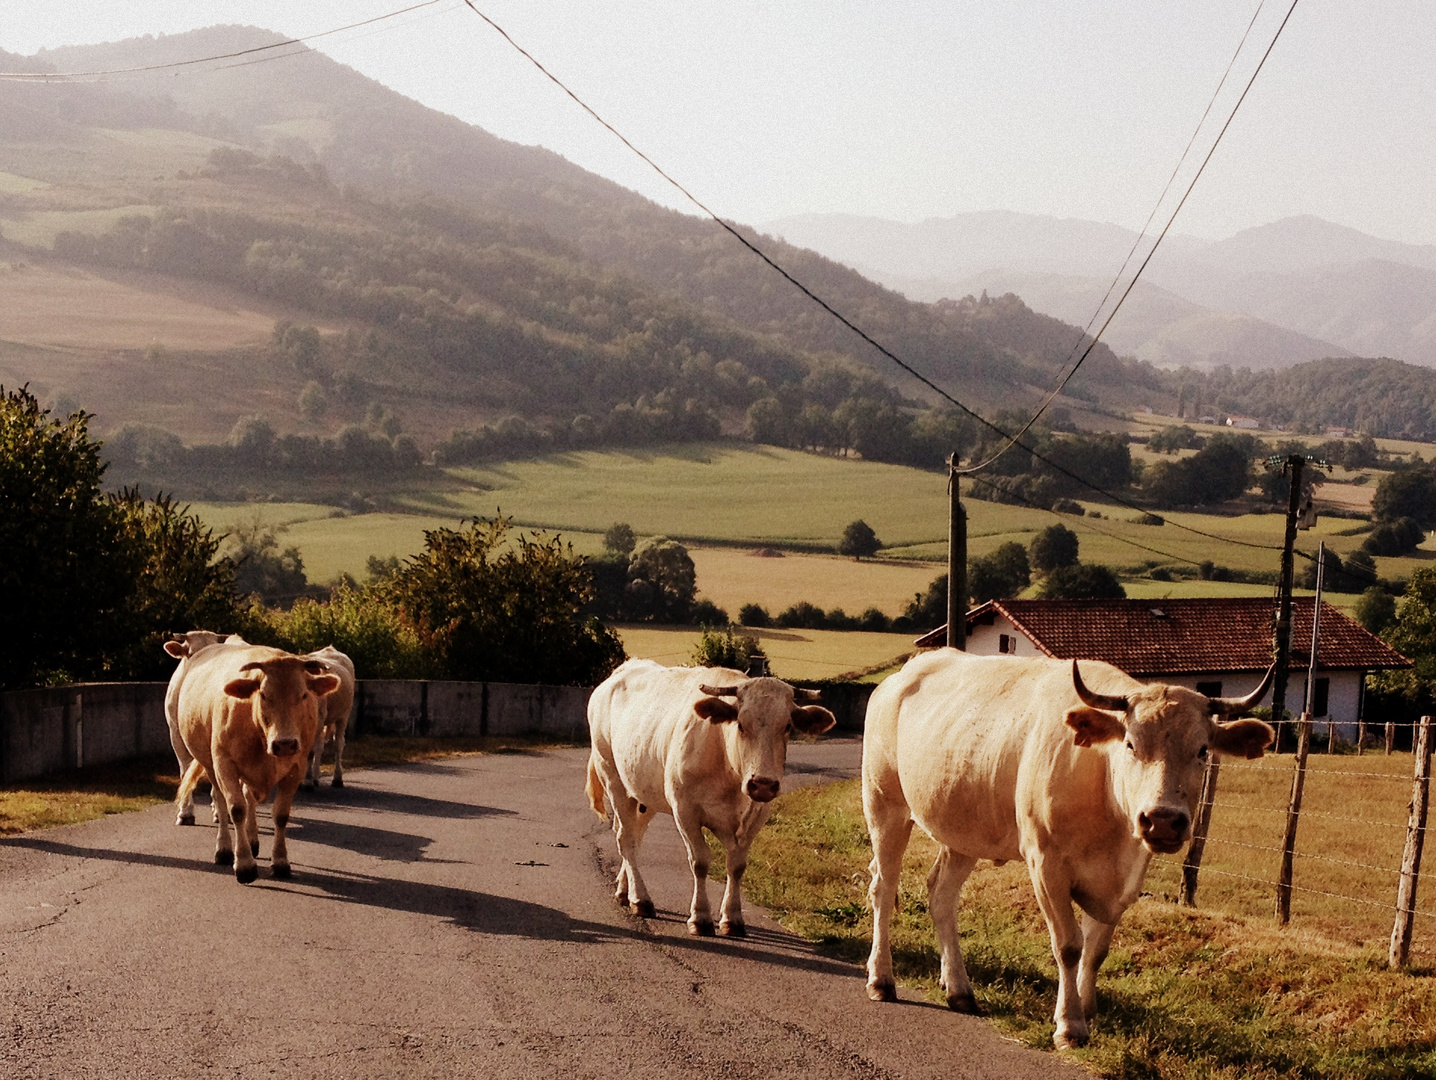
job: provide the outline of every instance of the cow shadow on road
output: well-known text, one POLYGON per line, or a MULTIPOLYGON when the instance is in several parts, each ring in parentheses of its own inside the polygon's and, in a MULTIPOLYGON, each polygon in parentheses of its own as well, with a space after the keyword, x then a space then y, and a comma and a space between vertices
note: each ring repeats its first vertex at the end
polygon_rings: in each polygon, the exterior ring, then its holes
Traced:
POLYGON ((323 786, 316 791, 302 791, 296 800, 296 821, 306 806, 339 808, 448 819, 468 820, 494 816, 513 816, 516 811, 471 803, 440 799, 377 788, 346 786, 336 793, 331 787, 323 786))

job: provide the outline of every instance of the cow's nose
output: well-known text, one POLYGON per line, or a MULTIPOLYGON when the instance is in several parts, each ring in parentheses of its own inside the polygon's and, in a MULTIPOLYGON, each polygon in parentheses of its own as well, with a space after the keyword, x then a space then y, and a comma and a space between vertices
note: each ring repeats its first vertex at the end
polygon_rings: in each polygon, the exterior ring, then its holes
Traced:
POLYGON ((269 752, 274 756, 280 757, 291 756, 297 753, 299 748, 299 740, 295 738, 276 739, 269 742, 269 752))
POLYGON ((746 789, 749 796, 753 801, 764 802, 770 801, 778 795, 780 786, 780 780, 763 777, 754 777, 747 782, 746 789))
POLYGON ((1155 849, 1171 852, 1186 841, 1189 822, 1188 814, 1180 810, 1169 808, 1157 808, 1138 815, 1138 823, 1143 839, 1155 849))

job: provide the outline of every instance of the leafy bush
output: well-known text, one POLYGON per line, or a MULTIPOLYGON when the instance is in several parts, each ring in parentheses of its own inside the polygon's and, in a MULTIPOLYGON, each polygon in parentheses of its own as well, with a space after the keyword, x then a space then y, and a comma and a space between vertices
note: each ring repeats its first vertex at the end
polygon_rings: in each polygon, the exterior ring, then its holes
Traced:
POLYGON ((591 686, 605 678, 624 657, 619 638, 592 616, 585 618, 584 609, 591 597, 591 577, 583 560, 557 537, 520 535, 509 540, 509 519, 479 520, 462 530, 438 529, 425 532, 425 550, 415 556, 381 589, 451 678, 591 686))
POLYGON ((1084 507, 1079 503, 1074 500, 1065 498, 1059 498, 1052 504, 1051 508, 1054 512, 1059 513, 1077 516, 1084 516, 1086 512, 1084 507))
POLYGON ((872 528, 864 521, 860 519, 852 522, 846 527, 837 549, 839 554, 860 559, 873 556, 881 549, 882 545, 872 528))
POLYGON ((263 621, 264 629, 247 631, 246 637, 299 653, 312 652, 331 644, 353 659, 358 678, 415 679, 442 677, 436 657, 425 645, 422 636, 374 592, 340 584, 325 603, 312 599, 300 599, 288 612, 259 609, 256 614, 263 621))
POLYGON ((749 603, 742 606, 740 610, 740 625, 758 628, 764 628, 772 625, 772 620, 767 610, 759 604, 749 603))
POLYGON ((1414 550, 1425 540, 1425 531, 1416 519, 1409 516, 1387 521, 1380 521, 1375 525, 1362 543, 1361 550, 1372 556, 1401 556, 1414 550))
POLYGON ((1032 570, 1040 574, 1046 574, 1058 568, 1074 565, 1078 562, 1079 541, 1075 532, 1060 524, 1054 524, 1037 534, 1029 544, 1029 561, 1032 570))
POLYGON ((711 600, 705 598, 695 602, 690 611, 690 619, 692 623, 702 626, 723 626, 729 623, 728 613, 719 607, 711 600))
POLYGON ((1039 589, 1039 599, 1114 599, 1125 598, 1126 594, 1116 574, 1108 567, 1098 564, 1078 564, 1055 567, 1044 579, 1039 589))
POLYGON ((732 627, 728 626, 721 630, 705 627, 698 642, 695 646, 690 658, 693 665, 701 667, 725 667, 747 672, 753 654, 760 652, 759 643, 755 636, 735 634, 732 627))

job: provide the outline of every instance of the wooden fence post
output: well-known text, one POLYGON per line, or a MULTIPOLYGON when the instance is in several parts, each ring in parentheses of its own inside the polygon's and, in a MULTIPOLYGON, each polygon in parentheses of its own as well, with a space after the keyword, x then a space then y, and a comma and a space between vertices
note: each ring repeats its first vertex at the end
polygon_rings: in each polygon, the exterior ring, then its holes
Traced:
POLYGON ((1385 754, 1388 756, 1393 753, 1395 737, 1395 723, 1392 721, 1388 721, 1385 726, 1385 754))
POLYGON ((1283 841, 1281 869, 1277 888, 1276 914, 1279 925, 1286 926, 1289 922, 1294 850, 1301 806, 1312 724, 1309 712, 1303 712, 1298 722, 1298 740, 1288 813, 1283 841))
POLYGON ((1404 967, 1408 960, 1413 928, 1417 888, 1429 802, 1431 748, 1430 737, 1432 717, 1423 715, 1416 737, 1413 791, 1409 811, 1408 829, 1397 896, 1396 915, 1391 938, 1388 961, 1391 968, 1404 967))
POLYGON ((1220 762, 1213 756, 1206 767, 1191 843, 1183 867, 1182 905, 1195 907, 1195 894, 1198 882, 1198 875, 1208 834, 1211 814, 1219 776, 1220 762))

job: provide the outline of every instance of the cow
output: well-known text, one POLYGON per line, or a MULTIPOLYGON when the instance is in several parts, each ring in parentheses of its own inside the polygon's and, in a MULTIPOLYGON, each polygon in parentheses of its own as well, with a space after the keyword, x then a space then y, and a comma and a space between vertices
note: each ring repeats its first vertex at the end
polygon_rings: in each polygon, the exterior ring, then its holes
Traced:
POLYGON ((620 666, 590 697, 588 708, 591 742, 586 791, 595 814, 605 819, 605 798, 611 809, 621 865, 617 875, 615 900, 635 914, 652 917, 655 908, 636 864, 639 844, 656 813, 671 814, 686 847, 694 885, 687 928, 691 935, 712 936, 715 930, 706 887, 710 855, 702 830, 707 827, 725 846, 727 877, 718 930, 726 936, 745 936, 740 887, 752 840, 769 815, 783 778, 790 729, 818 735, 835 725, 833 714, 818 705, 797 703, 816 699, 816 692, 797 689, 774 677, 749 678, 739 671, 722 668, 665 668, 650 660, 631 660, 620 666))
POLYGON ((320 730, 314 744, 307 777, 303 785, 309 789, 317 789, 320 779, 321 761, 326 746, 332 742, 334 746, 334 770, 331 787, 340 788, 344 787, 342 765, 346 731, 356 691, 356 678, 354 664, 346 654, 330 645, 304 656, 309 660, 319 660, 341 679, 340 689, 320 700, 320 730))
POLYGON ((177 711, 180 688, 189 669, 191 658, 203 650, 221 644, 246 644, 239 635, 227 635, 201 630, 194 630, 183 633, 176 633, 163 644, 164 651, 179 662, 169 681, 165 699, 165 715, 172 748, 176 756, 181 778, 177 802, 176 825, 194 825, 193 792, 202 777, 179 733, 177 711), (192 768, 196 772, 192 778, 189 774, 192 768))
POLYGON ((874 850, 869 894, 875 921, 866 992, 873 1001, 896 1001, 890 946, 890 926, 904 853, 914 822, 937 842, 940 851, 927 880, 930 911, 941 953, 940 978, 950 1008, 963 1013, 978 1011, 957 938, 957 907, 960 888, 978 860, 1025 860, 1060 973, 1053 1042, 1061 1049, 1084 1045, 1096 1012, 1095 979, 1118 921, 1138 896, 1152 853, 1175 853, 1187 841, 1209 754, 1257 758, 1273 740, 1272 728, 1257 719, 1233 719, 1257 704, 1271 682, 1271 670, 1254 693, 1235 699, 1212 698, 1181 686, 1140 683, 1111 665, 1088 660, 1083 666, 1100 693, 1089 690, 1075 660, 978 656, 942 649, 916 656, 874 691, 866 715, 862 769, 863 806, 874 850), (1080 927, 1072 904, 1082 910, 1080 927))
POLYGON ((274 790, 272 872, 275 879, 291 877, 286 838, 290 810, 319 727, 319 701, 338 690, 342 681, 321 662, 265 646, 229 645, 203 650, 190 659, 190 668, 180 688, 177 708, 178 726, 186 749, 212 779, 217 830, 215 863, 221 865, 233 864, 237 881, 245 885, 257 879, 258 827, 256 807, 274 790), (234 822, 237 846, 231 841, 230 824, 234 822))

